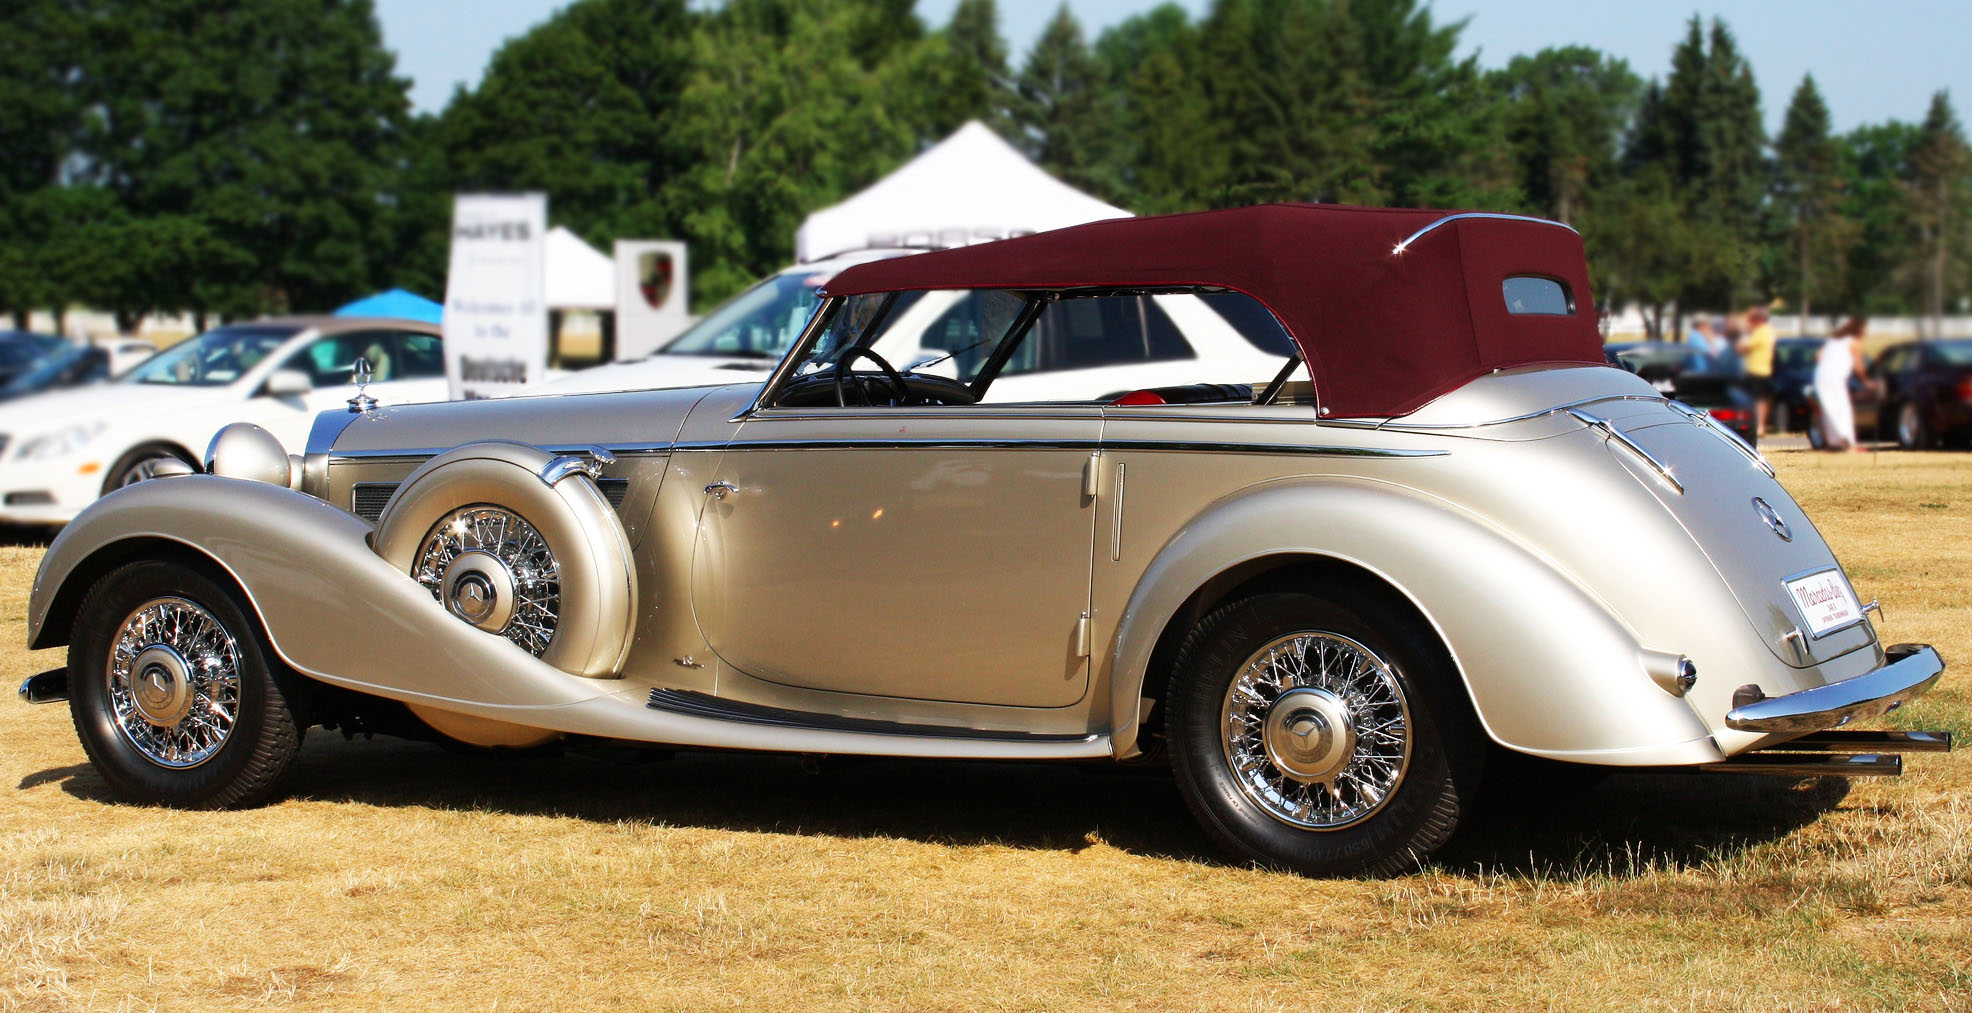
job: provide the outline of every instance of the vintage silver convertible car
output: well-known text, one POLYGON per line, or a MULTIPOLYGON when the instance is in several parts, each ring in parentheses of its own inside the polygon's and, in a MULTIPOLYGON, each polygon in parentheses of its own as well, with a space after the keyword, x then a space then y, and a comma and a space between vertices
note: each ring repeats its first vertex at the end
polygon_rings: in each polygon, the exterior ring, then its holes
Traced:
POLYGON ((1564 225, 1518 217, 1321 206, 1271 206, 1113 222, 849 268, 832 281, 801 338, 764 384, 348 410, 319 416, 303 457, 244 425, 216 437, 203 474, 150 480, 104 497, 49 548, 30 599, 30 645, 69 647, 67 668, 29 679, 24 697, 68 700, 85 751, 120 797, 178 806, 245 805, 269 795, 311 725, 440 735, 477 746, 528 747, 560 738, 825 754, 1168 763, 1208 833, 1238 857, 1317 874, 1394 871, 1431 854, 1467 814, 1487 759, 1809 774, 1897 772, 1900 752, 1949 746, 1942 734, 1834 730, 1884 713, 1933 685, 1943 665, 1929 646, 1881 644, 1835 557, 1759 455, 1712 421, 1602 361, 1580 238, 1564 225), (1194 383, 1027 404, 994 397, 996 379, 1049 362, 1127 362, 1174 355, 1163 302, 1200 298, 1248 334, 1291 338, 1274 376, 1223 376, 1200 360, 1194 383), (898 346, 919 358, 894 364, 875 349, 898 346))

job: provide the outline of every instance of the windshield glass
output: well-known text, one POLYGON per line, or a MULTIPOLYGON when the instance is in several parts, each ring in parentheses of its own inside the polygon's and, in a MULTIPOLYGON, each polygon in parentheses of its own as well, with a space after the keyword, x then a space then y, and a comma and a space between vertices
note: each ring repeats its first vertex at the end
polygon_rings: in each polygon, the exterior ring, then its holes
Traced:
POLYGON ((244 327, 225 327, 188 340, 159 353, 125 375, 120 382, 131 383, 219 386, 235 382, 296 333, 294 328, 244 327))
POLYGON ((76 383, 103 378, 107 371, 107 357, 96 350, 80 346, 69 346, 42 360, 15 377, 0 390, 10 394, 26 393, 63 383, 76 383), (82 360, 94 358, 94 362, 85 365, 82 360))
POLYGON ((774 275, 728 301, 660 350, 663 354, 778 359, 797 339, 819 301, 817 290, 832 274, 796 271, 774 275))
POLYGON ((57 337, 28 333, 16 333, 0 341, 0 369, 18 369, 30 365, 36 360, 67 345, 65 340, 57 337))

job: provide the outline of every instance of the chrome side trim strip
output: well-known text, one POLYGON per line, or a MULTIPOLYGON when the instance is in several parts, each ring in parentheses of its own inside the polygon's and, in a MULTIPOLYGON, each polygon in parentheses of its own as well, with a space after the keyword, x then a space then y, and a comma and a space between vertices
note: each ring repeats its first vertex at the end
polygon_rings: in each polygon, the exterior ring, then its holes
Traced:
POLYGON ((793 439, 783 440, 682 442, 673 446, 678 451, 722 449, 734 451, 824 450, 870 448, 921 450, 1018 449, 1041 450, 1188 452, 1211 453, 1243 453, 1362 458, 1415 458, 1448 456, 1449 449, 1393 449, 1356 447, 1150 441, 1063 440, 932 438, 895 438, 877 437, 856 439, 793 439))
POLYGON ((1578 409, 1569 409, 1567 413, 1603 434, 1605 438, 1619 443, 1646 462, 1659 474, 1662 479, 1681 495, 1685 492, 1684 486, 1672 473, 1671 468, 1606 419, 1578 409))
POLYGON ((1566 412, 1572 409, 1609 401, 1625 401, 1664 402, 1669 400, 1660 395, 1617 394, 1592 397, 1499 419, 1470 423, 1406 423, 1397 418, 1371 423, 1352 423, 1346 420, 1323 420, 1322 425, 1401 431, 1412 430, 1455 430, 1477 428, 1514 423, 1566 412))
MULTIPOLYGON (((874 437, 870 438, 684 441, 662 445, 643 445, 633 448, 610 446, 605 449, 617 454, 664 454, 689 451, 883 448, 900 449, 1052 449, 1219 453, 1249 453, 1362 458, 1424 458, 1450 455, 1450 450, 1378 448, 1329 445, 1308 446, 1287 444, 1085 439, 1055 440, 927 437, 923 438, 874 437)), ((393 460, 422 461, 451 448, 404 449, 338 451, 330 460, 334 463, 376 462, 393 460)), ((581 454, 592 448, 585 446, 540 448, 558 454, 581 454)))
POLYGON ((1541 218, 1513 214, 1480 212, 1465 212, 1446 216, 1428 224, 1416 231, 1399 243, 1392 251, 1393 255, 1402 253, 1418 239, 1447 224, 1464 219, 1490 219, 1519 221, 1553 226, 1576 232, 1572 227, 1563 223, 1541 218))
POLYGON ((1726 440, 1746 456, 1770 477, 1775 477, 1774 468, 1756 448, 1735 432, 1719 423, 1711 414, 1671 398, 1668 403, 1674 409, 1692 419, 1694 423, 1709 429, 1726 440))
MULTIPOLYGON (((565 455, 587 455, 605 466, 615 463, 614 457, 629 455, 664 455, 671 452, 673 444, 613 444, 605 446, 591 444, 540 446, 542 450, 552 454, 565 455), (604 460, 596 455, 597 450, 609 456, 611 460, 604 460)), ((373 462, 383 460, 422 461, 454 448, 398 448, 336 451, 327 458, 333 463, 373 462)))

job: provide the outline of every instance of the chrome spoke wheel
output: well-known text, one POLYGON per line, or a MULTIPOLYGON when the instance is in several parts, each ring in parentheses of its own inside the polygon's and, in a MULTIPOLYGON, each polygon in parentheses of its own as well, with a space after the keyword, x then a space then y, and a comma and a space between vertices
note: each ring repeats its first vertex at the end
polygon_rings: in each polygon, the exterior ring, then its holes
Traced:
POLYGON ((166 768, 183 769, 206 763, 224 746, 238 721, 241 698, 241 664, 238 643, 209 610, 185 598, 163 597, 146 600, 124 618, 115 635, 105 672, 112 722, 127 742, 148 761, 166 768))
POLYGON ((556 631, 561 611, 560 571, 552 551, 539 531, 520 515, 500 507, 483 504, 457 509, 439 521, 421 543, 411 574, 452 613, 467 622, 508 639, 537 657, 546 651, 556 631))
POLYGON ((168 457, 162 456, 142 458, 128 465, 116 479, 116 488, 124 488, 156 477, 158 465, 168 457))
POLYGON ((1234 676, 1221 706, 1221 736, 1225 759, 1242 793, 1275 820, 1300 829, 1333 830, 1357 824, 1379 811, 1397 791, 1411 762, 1412 744, 1410 705, 1390 665, 1361 643, 1333 632, 1298 632, 1273 640, 1251 655, 1234 676))

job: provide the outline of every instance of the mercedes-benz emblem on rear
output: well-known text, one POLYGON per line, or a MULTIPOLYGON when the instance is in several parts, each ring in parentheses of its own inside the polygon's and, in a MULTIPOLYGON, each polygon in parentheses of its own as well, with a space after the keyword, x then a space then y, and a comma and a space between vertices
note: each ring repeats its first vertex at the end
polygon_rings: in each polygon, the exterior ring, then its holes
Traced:
POLYGON ((1763 522, 1779 537, 1785 541, 1791 541, 1791 531, 1785 521, 1780 518, 1777 513, 1763 498, 1755 497, 1752 501, 1755 511, 1763 522))

